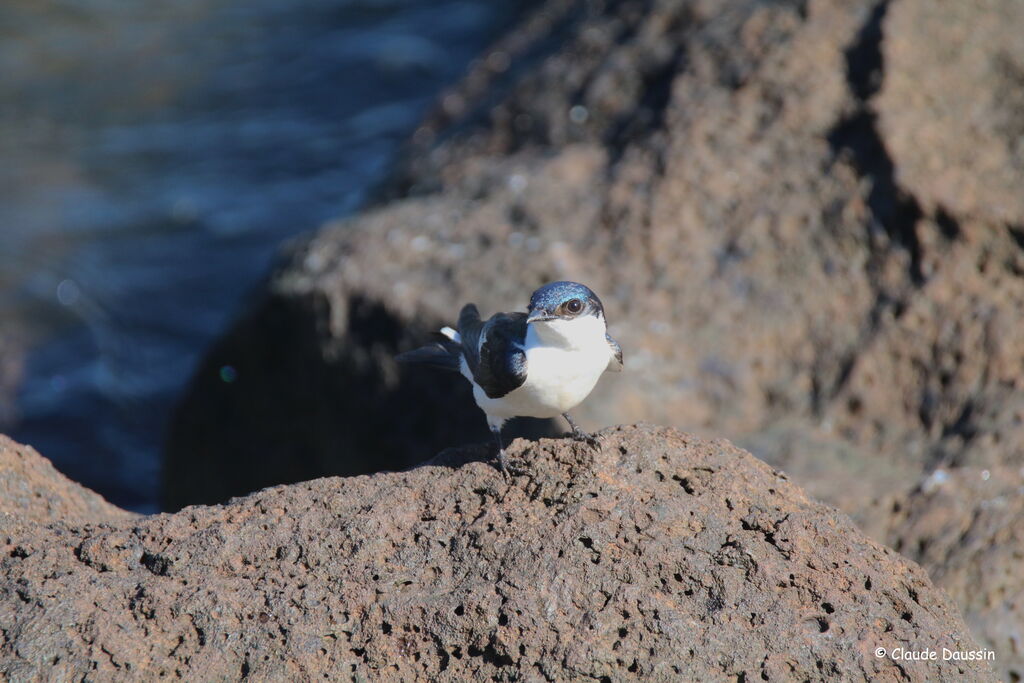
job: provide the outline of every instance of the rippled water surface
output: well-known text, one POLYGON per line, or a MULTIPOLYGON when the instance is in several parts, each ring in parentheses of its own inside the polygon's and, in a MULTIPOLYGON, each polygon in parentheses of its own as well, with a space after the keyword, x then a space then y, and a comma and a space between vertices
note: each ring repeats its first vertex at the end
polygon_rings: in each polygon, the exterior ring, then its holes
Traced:
POLYGON ((358 207, 440 89, 463 73, 469 61, 509 25, 521 8, 485 0, 178 0, 169 3, 117 2, 110 0, 5 0, 0 7, 0 388, 0 430, 37 447, 63 471, 121 505, 146 512, 156 509, 159 457, 168 415, 205 347, 222 330, 266 272, 281 241, 358 207))

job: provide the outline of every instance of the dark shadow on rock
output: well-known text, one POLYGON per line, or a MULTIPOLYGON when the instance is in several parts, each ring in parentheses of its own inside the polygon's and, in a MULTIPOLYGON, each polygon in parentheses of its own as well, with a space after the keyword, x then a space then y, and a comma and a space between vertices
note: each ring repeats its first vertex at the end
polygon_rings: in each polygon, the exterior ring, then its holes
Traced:
MULTIPOLYGON (((176 413, 164 465, 162 507, 171 511, 195 503, 215 503, 272 485, 335 475, 344 476, 405 469, 450 446, 492 439, 464 377, 428 368, 400 367, 393 361, 394 354, 424 342, 442 323, 404 322, 382 305, 363 296, 350 296, 344 303, 345 330, 331 330, 332 304, 322 295, 289 296, 270 293, 254 313, 237 323, 209 354, 190 385, 188 401, 176 413)), ((566 428, 550 420, 519 420, 511 422, 505 432, 506 440, 557 435, 566 428)))
POLYGON ((895 243, 906 249, 910 257, 910 274, 914 283, 920 285, 925 279, 922 270, 922 248, 915 228, 924 213, 915 198, 898 185, 895 164, 886 148, 878 127, 877 115, 868 103, 878 90, 885 72, 885 66, 881 46, 883 38, 883 23, 890 3, 886 0, 875 5, 853 44, 845 51, 848 84, 857 101, 857 106, 852 113, 837 124, 828 137, 829 144, 836 153, 849 152, 859 174, 870 181, 867 201, 877 222, 895 243))

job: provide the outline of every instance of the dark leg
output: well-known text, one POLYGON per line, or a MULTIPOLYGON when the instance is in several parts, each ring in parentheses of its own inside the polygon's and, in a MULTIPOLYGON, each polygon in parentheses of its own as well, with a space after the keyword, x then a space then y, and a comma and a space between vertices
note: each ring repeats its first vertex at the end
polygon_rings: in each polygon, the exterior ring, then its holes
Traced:
POLYGON ((491 429, 493 435, 494 435, 497 446, 497 456, 499 468, 506 479, 509 478, 510 474, 507 457, 505 453, 501 436, 501 426, 495 427, 492 424, 491 429))
POLYGON ((577 441, 585 441, 593 446, 599 445, 596 437, 592 434, 585 432, 581 429, 578 426, 568 413, 563 413, 562 415, 568 423, 571 429, 573 439, 577 441))
POLYGON ((504 449, 501 434, 501 425, 489 424, 492 434, 494 435, 497 447, 497 453, 498 467, 507 481, 514 475, 529 475, 529 470, 515 466, 509 460, 504 449))

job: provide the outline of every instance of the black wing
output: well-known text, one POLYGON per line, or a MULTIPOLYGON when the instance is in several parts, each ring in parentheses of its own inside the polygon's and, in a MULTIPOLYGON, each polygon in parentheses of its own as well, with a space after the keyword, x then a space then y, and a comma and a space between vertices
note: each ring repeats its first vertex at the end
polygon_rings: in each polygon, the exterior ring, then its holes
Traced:
POLYGON ((483 321, 481 321, 477 307, 473 304, 466 304, 461 310, 457 324, 457 328, 463 349, 463 355, 471 372, 475 375, 479 364, 479 356, 480 338, 483 328, 483 321))
POLYGON ((396 355, 396 360, 401 363, 417 363, 452 371, 458 372, 460 368, 460 359, 462 351, 461 345, 437 332, 437 340, 432 344, 396 355))
POLYGON ((500 398, 522 385, 526 377, 526 359, 523 345, 526 336, 526 313, 496 314, 486 321, 482 321, 474 304, 467 304, 460 314, 458 325, 465 359, 475 381, 489 398, 500 398))
POLYGON ((613 352, 614 363, 610 363, 608 369, 614 372, 620 371, 623 366, 623 354, 620 345, 606 333, 606 339, 613 352))

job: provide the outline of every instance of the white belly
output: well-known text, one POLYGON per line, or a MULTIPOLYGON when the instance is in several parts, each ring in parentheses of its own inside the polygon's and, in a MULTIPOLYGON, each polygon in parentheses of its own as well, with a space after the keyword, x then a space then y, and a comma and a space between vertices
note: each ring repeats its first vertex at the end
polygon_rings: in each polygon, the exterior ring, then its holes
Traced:
POLYGON ((527 379, 524 384, 502 397, 495 399, 490 398, 478 387, 474 385, 474 396, 478 405, 490 416, 505 418, 520 416, 547 418, 555 417, 576 407, 590 394, 609 363, 611 351, 602 338, 601 343, 570 350, 552 346, 529 346, 525 349, 527 365, 527 379))

